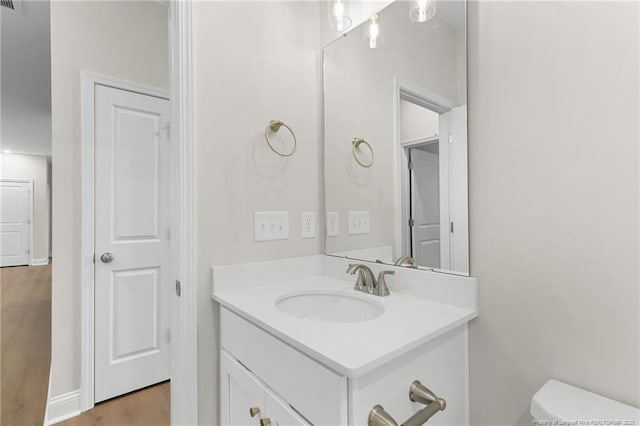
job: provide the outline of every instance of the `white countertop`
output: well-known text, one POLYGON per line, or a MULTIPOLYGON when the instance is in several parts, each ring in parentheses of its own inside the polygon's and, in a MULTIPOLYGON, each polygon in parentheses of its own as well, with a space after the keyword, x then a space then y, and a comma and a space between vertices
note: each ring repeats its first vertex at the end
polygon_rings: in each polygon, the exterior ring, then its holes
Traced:
POLYGON ((315 275, 303 278, 285 280, 272 284, 214 291, 211 297, 225 307, 333 370, 348 377, 358 377, 407 352, 430 341, 443 334, 466 323, 477 316, 477 311, 462 307, 395 292, 384 298, 353 290, 354 280, 339 279, 321 275, 315 275), (368 298, 384 306, 385 311, 381 316, 367 321, 352 323, 330 323, 296 318, 279 310, 275 303, 282 294, 310 290, 336 290, 350 292, 360 297, 368 298))

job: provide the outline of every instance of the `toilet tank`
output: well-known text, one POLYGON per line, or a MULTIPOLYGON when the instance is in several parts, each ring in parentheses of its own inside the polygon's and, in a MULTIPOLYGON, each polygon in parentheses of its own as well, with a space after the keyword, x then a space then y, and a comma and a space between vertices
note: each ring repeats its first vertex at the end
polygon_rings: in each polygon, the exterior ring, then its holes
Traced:
POLYGON ((620 425, 640 425, 640 411, 636 408, 605 397, 556 380, 548 380, 532 398, 531 407, 531 414, 538 425, 543 424, 551 424, 543 421, 555 420, 576 421, 600 421, 595 424, 620 425))

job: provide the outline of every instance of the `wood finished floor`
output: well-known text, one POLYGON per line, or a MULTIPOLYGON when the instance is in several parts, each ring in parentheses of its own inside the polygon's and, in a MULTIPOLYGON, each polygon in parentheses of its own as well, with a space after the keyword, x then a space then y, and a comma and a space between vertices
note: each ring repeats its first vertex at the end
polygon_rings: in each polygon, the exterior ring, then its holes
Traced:
MULTIPOLYGON (((0 426, 43 425, 47 397, 51 347, 51 266, 0 268, 0 414, 0 426)), ((117 426, 142 425, 170 425, 170 388, 169 381, 98 404, 94 409, 59 424, 75 426, 96 425, 117 426)))
POLYGON ((57 424, 64 426, 114 425, 159 426, 170 425, 170 386, 168 381, 160 384, 121 396, 96 405, 93 409, 73 418, 57 424))
POLYGON ((0 424, 4 426, 23 425, 42 425, 46 406, 50 364, 51 332, 51 266, 37 266, 33 267, 10 267, 0 268, 0 354, 1 358, 0 367, 1 384, 0 407, 0 424))

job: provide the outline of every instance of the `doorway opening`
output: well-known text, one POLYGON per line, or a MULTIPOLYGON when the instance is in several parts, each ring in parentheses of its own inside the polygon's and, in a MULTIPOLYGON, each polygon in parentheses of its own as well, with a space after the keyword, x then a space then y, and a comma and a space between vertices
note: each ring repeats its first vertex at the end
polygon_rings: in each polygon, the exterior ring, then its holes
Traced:
POLYGON ((454 244, 455 223, 452 213, 453 204, 457 203, 455 195, 452 191, 452 171, 454 164, 451 142, 453 122, 452 113, 456 106, 453 102, 439 95, 396 77, 395 82, 396 101, 394 105, 394 133, 397 149, 397 171, 399 216, 401 219, 396 230, 396 246, 400 247, 403 256, 407 254, 413 257, 418 267, 449 270, 453 268, 452 251, 454 244))

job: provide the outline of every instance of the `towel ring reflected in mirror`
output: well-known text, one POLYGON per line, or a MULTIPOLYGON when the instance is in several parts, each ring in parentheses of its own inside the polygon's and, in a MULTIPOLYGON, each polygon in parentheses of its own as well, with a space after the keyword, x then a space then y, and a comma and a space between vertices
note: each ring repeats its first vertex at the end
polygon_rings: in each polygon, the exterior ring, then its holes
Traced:
POLYGON ((297 142, 296 137, 294 132, 287 124, 280 120, 271 120, 265 130, 265 138, 270 149, 275 153, 280 156, 285 157, 289 157, 293 155, 296 151, 297 147, 297 142), (271 142, 269 136, 270 132, 278 132, 283 126, 289 131, 293 139, 293 146, 290 152, 281 152, 276 149, 271 142))
POLYGON ((363 138, 354 137, 352 140, 352 151, 354 158, 359 165, 365 168, 370 168, 374 163, 374 153, 373 149, 369 143, 363 138), (371 154, 371 158, 369 162, 364 162, 359 159, 357 151, 362 144, 366 145, 369 150, 371 154))

